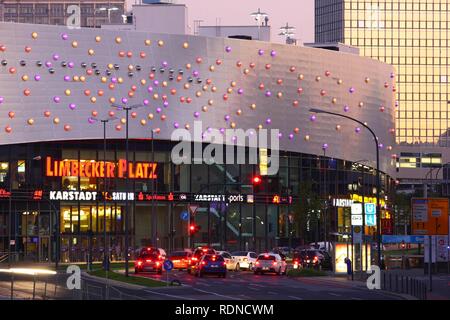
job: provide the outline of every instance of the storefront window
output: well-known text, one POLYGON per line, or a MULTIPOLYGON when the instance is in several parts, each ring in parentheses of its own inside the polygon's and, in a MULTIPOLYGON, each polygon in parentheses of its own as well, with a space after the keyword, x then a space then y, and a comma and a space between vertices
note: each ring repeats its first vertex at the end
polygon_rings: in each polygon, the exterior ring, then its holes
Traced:
MULTIPOLYGON (((77 227, 79 220, 80 232, 86 233, 90 231, 95 232, 104 232, 104 209, 103 204, 97 207, 95 206, 84 206, 80 207, 80 212, 78 212, 78 206, 63 206, 61 210, 61 232, 66 233, 77 233, 78 231, 77 227)), ((121 208, 108 204, 106 208, 106 232, 113 232, 114 225, 116 226, 116 230, 120 232, 122 227, 121 216, 121 208)))
POLYGON ((1 162, 0 165, 0 183, 4 183, 6 182, 6 178, 8 174, 9 170, 9 163, 7 162, 1 162))

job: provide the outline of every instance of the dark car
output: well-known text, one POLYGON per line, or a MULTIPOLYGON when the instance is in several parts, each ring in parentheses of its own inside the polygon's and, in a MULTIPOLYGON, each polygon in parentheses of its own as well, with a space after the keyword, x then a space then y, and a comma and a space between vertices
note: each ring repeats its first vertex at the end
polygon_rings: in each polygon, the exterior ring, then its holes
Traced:
POLYGON ((190 260, 189 264, 187 268, 187 272, 190 274, 196 273, 195 272, 202 257, 207 254, 211 254, 213 255, 217 254, 215 250, 211 248, 207 247, 200 247, 196 249, 195 249, 190 260))
POLYGON ((153 252, 149 252, 143 251, 136 260, 135 263, 135 274, 142 272, 148 272, 153 271, 159 273, 157 274, 161 274, 163 269, 164 258, 160 255, 157 253, 153 252))
POLYGON ((169 255, 168 259, 171 260, 174 266, 174 269, 178 269, 182 270, 183 269, 187 269, 190 263, 190 262, 192 255, 190 252, 184 251, 175 251, 169 255))
POLYGON ((196 276, 202 277, 206 274, 215 274, 221 277, 225 278, 227 270, 226 265, 224 258, 220 255, 212 254, 204 254, 201 258, 195 273, 196 276))
POLYGON ((293 260, 294 268, 301 266, 305 268, 310 267, 316 268, 327 269, 332 270, 332 260, 330 255, 325 251, 318 250, 314 249, 305 249, 294 253, 293 260))

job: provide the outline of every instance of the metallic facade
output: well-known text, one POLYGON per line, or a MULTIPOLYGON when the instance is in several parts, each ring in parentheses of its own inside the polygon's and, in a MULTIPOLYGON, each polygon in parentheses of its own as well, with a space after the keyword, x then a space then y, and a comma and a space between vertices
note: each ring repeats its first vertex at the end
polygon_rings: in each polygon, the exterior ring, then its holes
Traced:
MULTIPOLYGON (((328 144, 326 156, 355 161, 368 158, 374 165, 374 142, 370 134, 350 121, 324 115, 311 119, 310 107, 342 113, 367 122, 378 135, 381 154, 381 170, 393 176, 395 169, 391 147, 395 143, 393 134, 395 109, 392 88, 396 85, 391 66, 368 58, 324 50, 259 42, 203 37, 89 29, 74 30, 53 26, 1 23, 0 28, 0 108, 0 144, 11 144, 44 141, 103 139, 102 126, 88 122, 90 117, 104 118, 112 111, 122 118, 125 114, 110 107, 111 103, 142 104, 130 117, 130 137, 137 139, 149 138, 151 129, 160 128, 157 139, 169 140, 175 127, 193 127, 194 120, 203 120, 203 128, 238 128, 249 129, 264 128, 281 130, 280 146, 282 150, 321 155, 323 145, 328 144)), ((109 138, 123 139, 125 135, 123 122, 108 132, 109 138)))
POLYGON ((316 0, 316 42, 337 41, 359 47, 362 55, 377 59, 395 66, 397 70, 397 98, 399 102, 397 117, 397 142, 403 145, 425 144, 449 147, 448 81, 449 83, 448 64, 449 51, 448 46, 448 30, 450 2, 442 0, 432 1, 406 0, 371 1, 363 0, 348 0, 338 1, 316 0))

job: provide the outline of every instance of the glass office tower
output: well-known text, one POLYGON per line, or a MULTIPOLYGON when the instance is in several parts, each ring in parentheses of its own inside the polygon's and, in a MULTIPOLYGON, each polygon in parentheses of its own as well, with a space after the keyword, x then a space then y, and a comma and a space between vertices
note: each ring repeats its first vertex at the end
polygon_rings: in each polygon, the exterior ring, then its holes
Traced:
MULTIPOLYGON (((397 92, 398 107, 396 127, 397 131, 397 142, 401 145, 441 146, 446 147, 450 146, 448 84, 450 80, 449 67, 449 33, 448 28, 450 1, 446 0, 339 0, 316 0, 315 17, 315 41, 320 43, 325 42, 340 42, 360 48, 360 54, 394 65, 397 70, 397 88, 393 89, 397 92)), ((440 159, 436 162, 429 165, 440 165, 440 159)))

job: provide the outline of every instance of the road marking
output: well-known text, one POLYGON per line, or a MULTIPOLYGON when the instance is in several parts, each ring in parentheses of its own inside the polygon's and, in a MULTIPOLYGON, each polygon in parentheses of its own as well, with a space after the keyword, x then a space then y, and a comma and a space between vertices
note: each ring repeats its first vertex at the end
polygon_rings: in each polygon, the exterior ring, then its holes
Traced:
POLYGON ((338 297, 342 296, 340 294, 336 294, 336 293, 329 292, 329 294, 334 296, 338 297))
POLYGON ((185 297, 187 296, 177 296, 163 293, 151 291, 149 290, 144 290, 145 292, 154 294, 159 295, 170 297, 176 298, 182 300, 194 300, 196 299, 185 297))
POLYGON ((293 296, 287 296, 290 298, 296 300, 302 300, 304 299, 299 297, 293 296))
POLYGON ((274 295, 278 295, 278 293, 269 291, 268 294, 274 295))
POLYGON ((248 285, 252 286, 259 287, 263 288, 266 287, 266 286, 258 284, 254 284, 252 283, 248 285))
POLYGON ((358 298, 350 298, 353 300, 362 300, 364 299, 358 298))
POLYGON ((192 288, 196 291, 204 293, 210 294, 221 297, 234 300, 242 300, 234 297, 223 295, 213 292, 203 290, 195 288, 192 288))

